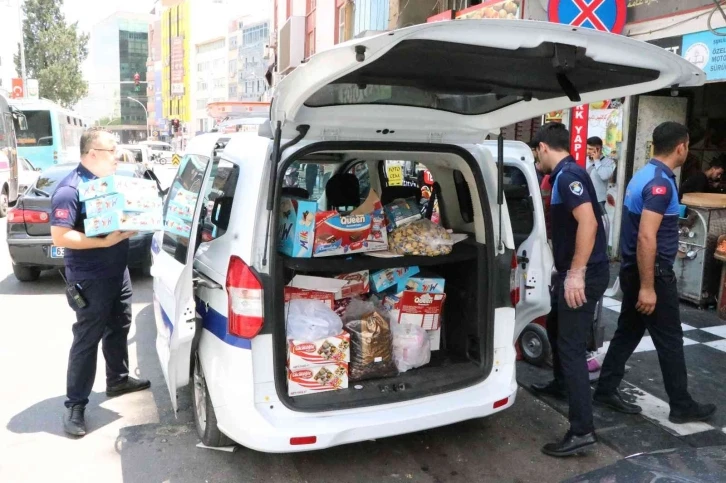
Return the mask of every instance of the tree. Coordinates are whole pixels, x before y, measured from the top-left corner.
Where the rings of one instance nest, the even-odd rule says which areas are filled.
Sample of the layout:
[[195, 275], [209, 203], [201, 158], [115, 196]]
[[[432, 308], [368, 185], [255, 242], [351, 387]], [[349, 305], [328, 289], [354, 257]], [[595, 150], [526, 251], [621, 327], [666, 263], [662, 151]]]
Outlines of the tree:
[[[23, 23], [23, 35], [24, 39], [27, 77], [38, 79], [40, 96], [50, 99], [66, 107], [71, 107], [88, 93], [88, 86], [82, 75], [81, 66], [88, 55], [88, 35], [79, 32], [77, 23], [68, 25], [61, 10], [64, 0], [25, 0], [23, 8], [25, 16]], [[17, 72], [21, 72], [19, 48], [14, 60]]]

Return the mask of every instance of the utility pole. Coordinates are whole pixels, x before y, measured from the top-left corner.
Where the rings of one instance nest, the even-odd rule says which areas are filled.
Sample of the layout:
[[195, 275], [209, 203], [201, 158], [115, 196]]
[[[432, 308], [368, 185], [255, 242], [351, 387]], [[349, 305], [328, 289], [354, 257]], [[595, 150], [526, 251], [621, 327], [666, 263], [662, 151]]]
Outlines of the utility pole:
[[22, 14], [22, 8], [21, 4], [22, 0], [17, 0], [18, 4], [18, 20], [20, 36], [20, 49], [21, 71], [21, 76], [23, 83], [23, 92], [25, 97], [27, 86], [27, 77], [26, 70], [25, 53], [23, 25]]

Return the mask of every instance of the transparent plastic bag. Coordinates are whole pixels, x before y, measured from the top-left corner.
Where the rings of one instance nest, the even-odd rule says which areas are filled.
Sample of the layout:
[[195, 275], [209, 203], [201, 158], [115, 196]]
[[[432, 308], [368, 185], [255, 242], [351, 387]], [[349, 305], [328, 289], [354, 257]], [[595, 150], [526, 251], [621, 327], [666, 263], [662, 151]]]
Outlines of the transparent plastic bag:
[[429, 363], [431, 356], [431, 350], [429, 337], [426, 331], [422, 327], [409, 324], [405, 324], [391, 323], [391, 329], [393, 336], [393, 355], [395, 363], [399, 372], [402, 373], [414, 368], [420, 367]]
[[343, 324], [341, 318], [331, 309], [324, 303], [318, 300], [294, 299], [287, 303], [285, 309], [287, 316], [287, 335], [288, 339], [304, 341], [313, 341], [338, 335], [343, 332]]
[[426, 256], [435, 256], [446, 255], [451, 253], [454, 242], [446, 229], [438, 225], [427, 219], [421, 219], [394, 230], [389, 238], [389, 249], [394, 252], [401, 255]]
[[349, 302], [345, 310], [345, 314], [342, 319], [346, 322], [353, 320], [361, 320], [364, 316], [376, 311], [374, 303], [362, 299], [358, 297], [354, 297]]
[[358, 319], [347, 321], [344, 328], [350, 335], [350, 353], [349, 378], [350, 382], [377, 378], [392, 377], [398, 373], [393, 357], [393, 343], [390, 323], [377, 312], [373, 311]]

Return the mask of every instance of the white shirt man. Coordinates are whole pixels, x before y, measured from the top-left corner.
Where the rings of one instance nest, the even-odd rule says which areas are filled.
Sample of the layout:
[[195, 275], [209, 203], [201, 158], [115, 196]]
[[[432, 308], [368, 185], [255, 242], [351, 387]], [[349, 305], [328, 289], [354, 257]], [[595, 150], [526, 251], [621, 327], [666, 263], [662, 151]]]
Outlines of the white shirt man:
[[587, 152], [588, 156], [587, 169], [596, 192], [597, 199], [604, 213], [607, 196], [607, 192], [609, 181], [613, 174], [616, 167], [615, 161], [602, 155], [602, 151], [603, 143], [601, 138], [597, 137], [592, 137], [587, 139]]

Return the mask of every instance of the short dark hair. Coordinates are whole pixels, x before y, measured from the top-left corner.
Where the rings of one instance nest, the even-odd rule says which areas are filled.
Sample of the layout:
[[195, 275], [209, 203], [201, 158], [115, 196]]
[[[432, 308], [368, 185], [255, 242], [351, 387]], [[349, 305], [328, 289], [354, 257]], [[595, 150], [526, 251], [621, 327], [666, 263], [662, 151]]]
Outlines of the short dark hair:
[[718, 159], [714, 159], [708, 164], [709, 169], [713, 168], [722, 169], [726, 169], [723, 161], [717, 158]]
[[544, 143], [554, 150], [569, 152], [570, 148], [570, 135], [568, 130], [564, 124], [557, 122], [549, 122], [541, 126], [541, 127], [532, 140], [532, 146], [537, 147], [540, 143]]
[[655, 129], [653, 133], [653, 151], [654, 155], [668, 155], [672, 153], [680, 143], [688, 143], [689, 139], [689, 132], [686, 126], [676, 122], [669, 121], [660, 124]]
[[104, 128], [95, 126], [97, 127], [92, 127], [84, 131], [81, 137], [80, 142], [80, 152], [81, 156], [88, 154], [91, 148], [91, 144], [95, 142], [101, 135], [101, 133], [110, 132]]
[[590, 146], [601, 148], [603, 147], [603, 142], [601, 138], [597, 136], [594, 136], [587, 139], [587, 145]]

